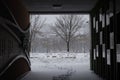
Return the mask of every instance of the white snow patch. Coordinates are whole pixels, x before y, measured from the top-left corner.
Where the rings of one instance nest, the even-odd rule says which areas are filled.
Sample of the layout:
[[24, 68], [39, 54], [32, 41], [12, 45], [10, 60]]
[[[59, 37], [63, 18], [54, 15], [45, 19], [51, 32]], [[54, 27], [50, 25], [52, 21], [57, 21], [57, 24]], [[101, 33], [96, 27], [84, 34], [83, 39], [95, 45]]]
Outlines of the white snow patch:
[[81, 71], [80, 66], [83, 65], [89, 65], [89, 53], [31, 53], [30, 59], [31, 61], [31, 67], [32, 71], [36, 72], [40, 71], [38, 72], [49, 73], [53, 75], [51, 77], [57, 76], [69, 73], [71, 73], [71, 77], [73, 73], [79, 73], [77, 72]]
[[[80, 77], [82, 80], [86, 80], [89, 79], [90, 75], [92, 78], [89, 80], [98, 80], [94, 78], [89, 69], [90, 68], [90, 64], [89, 63], [90, 59], [88, 58], [90, 58], [89, 53], [31, 53], [30, 57], [31, 63], [31, 71], [32, 69], [31, 73], [30, 73], [21, 80], [41, 80], [39, 79], [44, 80], [80, 80]], [[87, 73], [89, 77], [87, 78]], [[85, 77], [86, 79], [84, 79]]]

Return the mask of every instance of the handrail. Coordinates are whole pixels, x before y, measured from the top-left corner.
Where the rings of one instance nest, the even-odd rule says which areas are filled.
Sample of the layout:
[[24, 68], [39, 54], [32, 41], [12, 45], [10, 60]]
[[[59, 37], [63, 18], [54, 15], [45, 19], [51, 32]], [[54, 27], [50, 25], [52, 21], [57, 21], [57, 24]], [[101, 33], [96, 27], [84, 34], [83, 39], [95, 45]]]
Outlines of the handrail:
[[4, 69], [4, 71], [3, 69], [1, 73], [0, 71], [0, 76], [2, 76], [9, 68], [15, 61], [21, 58], [24, 58], [28, 63], [28, 64], [30, 68], [30, 63], [28, 59], [24, 56], [23, 55], [19, 55], [17, 56], [12, 60], [10, 62]]

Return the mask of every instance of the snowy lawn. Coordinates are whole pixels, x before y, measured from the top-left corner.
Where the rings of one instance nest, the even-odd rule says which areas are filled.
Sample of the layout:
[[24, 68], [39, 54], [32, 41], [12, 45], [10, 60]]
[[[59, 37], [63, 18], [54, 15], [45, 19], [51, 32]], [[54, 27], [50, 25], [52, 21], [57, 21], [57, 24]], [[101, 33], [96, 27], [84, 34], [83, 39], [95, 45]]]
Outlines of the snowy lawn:
[[[89, 63], [89, 53], [31, 53], [30, 59], [31, 61], [31, 68], [33, 72], [37, 72], [46, 73], [50, 75], [46, 77], [50, 78], [48, 79], [51, 80], [49, 79], [54, 80], [70, 80], [69, 78], [75, 77], [80, 73], [78, 72], [84, 71], [82, 72], [86, 71], [83, 69], [86, 69], [86, 66], [88, 69]], [[65, 79], [62, 79], [63, 78]]]

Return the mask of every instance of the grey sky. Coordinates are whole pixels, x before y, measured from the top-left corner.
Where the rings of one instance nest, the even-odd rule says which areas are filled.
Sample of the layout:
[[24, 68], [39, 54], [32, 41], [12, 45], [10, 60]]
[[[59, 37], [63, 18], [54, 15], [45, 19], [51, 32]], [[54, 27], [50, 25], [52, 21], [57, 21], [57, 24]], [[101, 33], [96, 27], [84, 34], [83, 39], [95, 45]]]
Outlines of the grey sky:
[[[46, 21], [49, 25], [49, 23], [54, 23], [56, 19], [55, 18], [59, 16], [59, 14], [57, 15], [41, 15], [42, 18], [46, 18], [48, 20]], [[84, 16], [88, 21], [89, 16], [90, 15], [84, 15]]]
[[54, 23], [56, 19], [54, 19], [60, 15], [41, 15], [42, 18], [46, 18], [47, 25], [48, 24]]
[[[43, 32], [47, 32], [50, 31], [50, 27], [49, 24], [54, 24], [54, 23], [56, 19], [56, 17], [59, 17], [60, 15], [61, 14], [56, 15], [53, 14], [49, 15], [41, 15], [40, 14], [41, 18], [46, 18], [46, 24], [48, 24], [41, 29]], [[88, 20], [89, 22], [89, 15], [83, 15], [87, 23]], [[84, 30], [83, 28], [81, 32], [84, 33], [85, 28]], [[89, 27], [88, 29], [85, 30], [88, 31]], [[64, 14], [63, 13], [63, 15], [64, 15]], [[77, 13], [77, 15], [78, 15], [78, 14]], [[48, 25], [48, 26], [47, 27], [47, 25]]]

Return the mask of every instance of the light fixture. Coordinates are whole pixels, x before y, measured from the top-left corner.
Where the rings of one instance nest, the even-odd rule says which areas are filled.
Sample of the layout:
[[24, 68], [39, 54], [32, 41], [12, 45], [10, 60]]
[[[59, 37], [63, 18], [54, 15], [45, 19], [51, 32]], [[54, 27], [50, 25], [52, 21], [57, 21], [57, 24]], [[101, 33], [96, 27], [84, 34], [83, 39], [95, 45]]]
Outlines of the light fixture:
[[53, 9], [61, 9], [62, 8], [62, 4], [54, 4], [52, 5]]

